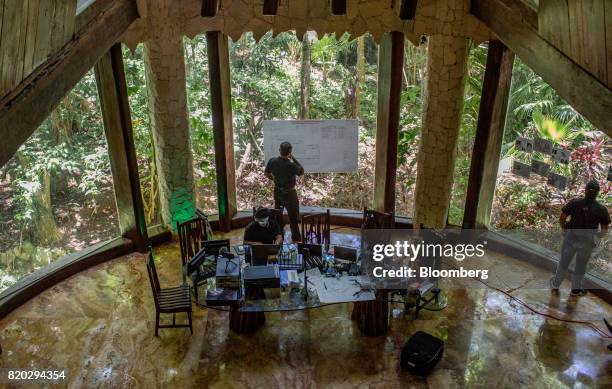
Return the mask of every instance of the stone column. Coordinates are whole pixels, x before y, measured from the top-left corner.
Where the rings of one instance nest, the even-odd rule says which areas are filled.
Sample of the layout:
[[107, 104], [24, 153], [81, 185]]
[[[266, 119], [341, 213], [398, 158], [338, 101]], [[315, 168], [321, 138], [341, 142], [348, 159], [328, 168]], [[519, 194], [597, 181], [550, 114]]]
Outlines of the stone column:
[[428, 45], [427, 76], [424, 92], [422, 111], [422, 132], [418, 158], [414, 213], [414, 225], [435, 228], [445, 227], [450, 203], [457, 143], [462, 114], [468, 49], [468, 38], [440, 35], [429, 36]]
[[149, 19], [157, 23], [144, 47], [144, 56], [149, 102], [150, 117], [155, 153], [162, 218], [165, 225], [176, 228], [176, 222], [188, 220], [194, 216], [196, 207], [192, 152], [187, 107], [185, 66], [182, 36], [178, 25], [171, 21], [180, 19], [173, 14], [179, 11], [169, 1], [162, 1], [157, 7], [149, 7]]

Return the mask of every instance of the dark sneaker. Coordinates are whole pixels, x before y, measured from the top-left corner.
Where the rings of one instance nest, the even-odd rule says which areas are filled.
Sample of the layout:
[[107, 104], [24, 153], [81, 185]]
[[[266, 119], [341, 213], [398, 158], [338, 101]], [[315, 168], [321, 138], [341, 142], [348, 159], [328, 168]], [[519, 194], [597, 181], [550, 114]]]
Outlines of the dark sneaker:
[[574, 296], [583, 296], [587, 294], [587, 291], [584, 289], [572, 289], [571, 291], [571, 295]]

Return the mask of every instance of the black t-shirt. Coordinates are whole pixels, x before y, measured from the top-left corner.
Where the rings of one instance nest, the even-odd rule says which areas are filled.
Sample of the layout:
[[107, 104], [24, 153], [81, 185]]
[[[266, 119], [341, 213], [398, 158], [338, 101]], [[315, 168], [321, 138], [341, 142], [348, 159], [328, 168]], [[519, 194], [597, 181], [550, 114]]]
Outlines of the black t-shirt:
[[279, 157], [274, 157], [269, 160], [266, 166], [265, 171], [266, 173], [270, 173], [274, 177], [275, 187], [283, 189], [291, 189], [295, 187], [296, 183], [296, 176], [303, 175], [303, 168], [299, 165], [287, 159]]
[[609, 225], [611, 221], [608, 209], [596, 201], [580, 198], [571, 200], [562, 208], [562, 212], [570, 217], [570, 221], [566, 224], [566, 228], [571, 229], [584, 229], [595, 230], [599, 228], [599, 225]]
[[244, 235], [244, 241], [256, 242], [260, 242], [264, 244], [274, 244], [275, 237], [278, 235], [282, 235], [280, 228], [276, 222], [276, 221], [270, 218], [267, 227], [262, 227], [255, 221], [253, 221], [246, 227]]

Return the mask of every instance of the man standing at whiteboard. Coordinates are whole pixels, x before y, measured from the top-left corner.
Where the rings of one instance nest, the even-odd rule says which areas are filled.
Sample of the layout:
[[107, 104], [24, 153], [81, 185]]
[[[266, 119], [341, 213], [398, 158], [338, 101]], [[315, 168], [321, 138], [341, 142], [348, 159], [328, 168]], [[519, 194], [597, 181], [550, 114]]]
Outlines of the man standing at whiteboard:
[[274, 181], [274, 195], [275, 209], [282, 206], [286, 209], [288, 214], [293, 242], [297, 242], [301, 241], [299, 226], [299, 202], [296, 189], [296, 177], [304, 175], [304, 170], [301, 164], [292, 156], [292, 145], [288, 142], [281, 142], [279, 150], [279, 156], [271, 158], [267, 163], [265, 170], [265, 176]]

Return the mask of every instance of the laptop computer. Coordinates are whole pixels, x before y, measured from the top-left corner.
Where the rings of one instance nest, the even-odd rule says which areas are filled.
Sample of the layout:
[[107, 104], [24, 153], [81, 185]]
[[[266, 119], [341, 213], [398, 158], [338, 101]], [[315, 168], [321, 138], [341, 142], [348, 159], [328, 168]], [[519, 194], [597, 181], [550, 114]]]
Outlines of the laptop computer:
[[322, 245], [312, 244], [298, 243], [298, 253], [303, 255], [305, 253], [306, 249], [308, 250], [310, 255], [313, 256], [322, 257], [323, 247]]
[[[298, 243], [298, 253], [304, 256], [305, 266], [306, 269], [311, 269], [317, 267], [322, 269], [324, 265], [322, 257], [323, 257], [323, 245]], [[309, 257], [304, 254], [308, 251]]]
[[251, 256], [250, 260], [252, 265], [266, 265], [268, 261], [269, 256], [277, 256], [280, 249], [280, 245], [268, 244], [255, 244], [250, 246], [251, 248]]
[[224, 246], [229, 253], [230, 247], [230, 242], [227, 238], [222, 240], [210, 240], [202, 242], [202, 250], [205, 252], [206, 256], [213, 256], [218, 257], [220, 251]]
[[357, 260], [357, 249], [351, 247], [339, 246], [334, 246], [334, 258], [346, 261], [352, 262], [356, 262]]

